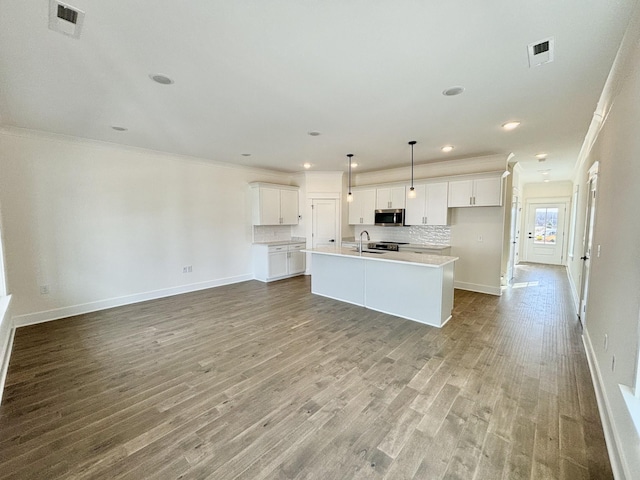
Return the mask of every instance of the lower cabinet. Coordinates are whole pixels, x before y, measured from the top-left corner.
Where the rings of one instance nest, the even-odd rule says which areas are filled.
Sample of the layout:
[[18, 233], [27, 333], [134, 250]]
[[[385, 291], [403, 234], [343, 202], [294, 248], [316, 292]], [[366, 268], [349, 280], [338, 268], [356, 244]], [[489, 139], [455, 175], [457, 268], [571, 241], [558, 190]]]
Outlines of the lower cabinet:
[[254, 277], [258, 280], [266, 282], [303, 274], [306, 268], [306, 255], [302, 251], [305, 247], [305, 243], [292, 243], [294, 244], [276, 245], [253, 244], [253, 257]]

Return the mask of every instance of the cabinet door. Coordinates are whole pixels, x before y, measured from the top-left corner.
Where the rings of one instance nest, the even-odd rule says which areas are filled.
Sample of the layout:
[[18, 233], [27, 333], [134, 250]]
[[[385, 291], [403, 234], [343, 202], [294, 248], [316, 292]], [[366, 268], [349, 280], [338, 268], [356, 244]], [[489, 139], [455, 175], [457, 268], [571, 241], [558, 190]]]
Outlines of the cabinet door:
[[292, 190], [284, 190], [280, 190], [280, 211], [281, 223], [287, 225], [294, 225], [298, 224], [298, 191]]
[[426, 189], [426, 185], [413, 185], [416, 193], [416, 198], [406, 198], [405, 225], [423, 225], [425, 218]]
[[427, 184], [425, 216], [427, 225], [448, 225], [448, 183], [444, 182], [440, 183]]
[[376, 191], [376, 204], [375, 209], [387, 209], [391, 208], [391, 188], [377, 188]]
[[352, 191], [353, 202], [348, 203], [349, 214], [348, 212], [348, 223], [351, 225], [362, 224], [362, 205], [360, 193], [359, 191]]
[[289, 252], [288, 265], [288, 273], [291, 275], [305, 272], [306, 264], [306, 254], [294, 249]]
[[275, 278], [286, 276], [288, 272], [288, 253], [285, 249], [285, 251], [274, 253], [269, 253], [268, 279]]
[[448, 207], [467, 207], [472, 205], [473, 187], [473, 180], [459, 180], [457, 181], [450, 181], [448, 188]]
[[374, 188], [369, 190], [363, 190], [357, 191], [361, 198], [361, 215], [363, 219], [362, 224], [369, 225], [374, 225], [375, 221], [376, 191]]
[[404, 185], [399, 187], [394, 187], [390, 189], [390, 208], [399, 209], [406, 208], [406, 203], [405, 199], [406, 197], [405, 193], [405, 189]]
[[280, 190], [275, 188], [260, 188], [259, 202], [260, 204], [260, 225], [276, 225], [280, 224]]
[[502, 203], [502, 177], [491, 177], [489, 178], [483, 178], [474, 180], [474, 206], [500, 206]]

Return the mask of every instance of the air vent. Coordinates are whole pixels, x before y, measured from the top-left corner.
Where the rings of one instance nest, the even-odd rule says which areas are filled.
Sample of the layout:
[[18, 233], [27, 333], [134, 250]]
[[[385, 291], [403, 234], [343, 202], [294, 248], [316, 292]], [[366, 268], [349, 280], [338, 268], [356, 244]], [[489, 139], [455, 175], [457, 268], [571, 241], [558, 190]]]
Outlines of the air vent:
[[79, 38], [84, 18], [84, 12], [74, 7], [60, 2], [56, 0], [50, 0], [49, 11], [49, 29], [75, 38]]
[[551, 37], [528, 45], [528, 52], [529, 66], [533, 67], [552, 62], [554, 59], [554, 38]]

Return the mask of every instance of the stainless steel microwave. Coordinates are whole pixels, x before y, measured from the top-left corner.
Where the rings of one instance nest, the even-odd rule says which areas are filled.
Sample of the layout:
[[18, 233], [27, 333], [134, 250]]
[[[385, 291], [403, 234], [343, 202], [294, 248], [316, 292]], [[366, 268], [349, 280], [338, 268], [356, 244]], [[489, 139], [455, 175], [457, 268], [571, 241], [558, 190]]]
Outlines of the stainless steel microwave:
[[405, 214], [405, 209], [379, 209], [375, 211], [375, 225], [382, 226], [404, 226]]

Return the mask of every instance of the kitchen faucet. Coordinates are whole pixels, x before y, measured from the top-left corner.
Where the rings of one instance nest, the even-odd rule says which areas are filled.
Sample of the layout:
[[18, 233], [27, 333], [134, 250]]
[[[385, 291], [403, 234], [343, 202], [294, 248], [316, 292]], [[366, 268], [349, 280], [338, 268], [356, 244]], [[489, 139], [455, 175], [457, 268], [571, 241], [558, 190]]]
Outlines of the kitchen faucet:
[[370, 241], [370, 236], [368, 232], [369, 231], [363, 230], [360, 234], [359, 243], [359, 247], [358, 252], [359, 250], [360, 255], [362, 255], [363, 248], [362, 243], [362, 235], [366, 233], [367, 237], [367, 241]]

